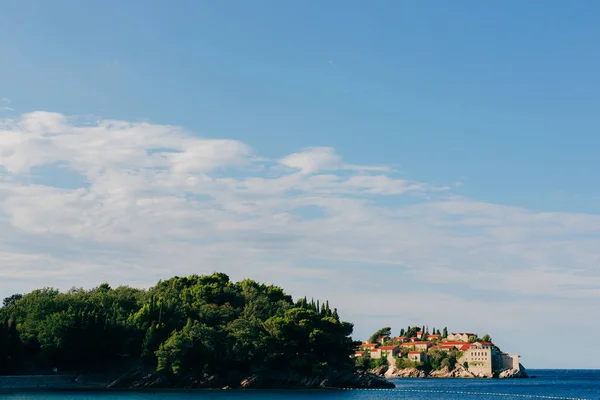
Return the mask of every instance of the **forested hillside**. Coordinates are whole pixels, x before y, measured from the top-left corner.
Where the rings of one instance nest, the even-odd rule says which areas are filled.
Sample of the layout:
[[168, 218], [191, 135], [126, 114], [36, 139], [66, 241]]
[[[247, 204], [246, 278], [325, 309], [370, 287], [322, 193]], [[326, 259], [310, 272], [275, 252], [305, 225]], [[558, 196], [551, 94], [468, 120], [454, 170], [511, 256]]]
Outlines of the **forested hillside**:
[[90, 290], [73, 289], [63, 293], [51, 288], [40, 289], [24, 295], [15, 295], [5, 299], [0, 312], [0, 374], [17, 374], [49, 371], [56, 366], [61, 371], [82, 372], [94, 367], [141, 359], [150, 370], [161, 370], [173, 375], [201, 375], [237, 372], [241, 376], [271, 369], [284, 370], [306, 375], [322, 374], [324, 370], [349, 371], [355, 367], [351, 357], [357, 344], [351, 340], [352, 324], [340, 321], [336, 310], [330, 309], [329, 303], [319, 304], [302, 299], [296, 302], [279, 287], [264, 285], [248, 279], [234, 284], [225, 274], [217, 273], [207, 276], [174, 277], [146, 290], [123, 287], [111, 288], [107, 283]]

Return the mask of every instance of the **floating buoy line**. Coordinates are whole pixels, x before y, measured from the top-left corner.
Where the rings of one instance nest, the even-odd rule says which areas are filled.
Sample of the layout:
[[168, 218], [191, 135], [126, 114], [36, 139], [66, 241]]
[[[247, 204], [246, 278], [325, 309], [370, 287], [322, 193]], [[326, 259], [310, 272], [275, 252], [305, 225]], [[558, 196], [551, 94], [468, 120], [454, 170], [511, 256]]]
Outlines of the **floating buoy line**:
[[489, 396], [506, 397], [519, 398], [542, 399], [565, 400], [589, 400], [584, 398], [576, 398], [555, 396], [533, 395], [523, 394], [501, 393], [483, 392], [461, 391], [436, 390], [418, 389], [398, 389], [400, 388], [392, 389], [358, 389], [346, 388], [343, 390], [362, 390], [385, 391], [389, 391], [411, 393], [429, 393], [452, 394], [470, 395], [477, 396], [485, 395]]

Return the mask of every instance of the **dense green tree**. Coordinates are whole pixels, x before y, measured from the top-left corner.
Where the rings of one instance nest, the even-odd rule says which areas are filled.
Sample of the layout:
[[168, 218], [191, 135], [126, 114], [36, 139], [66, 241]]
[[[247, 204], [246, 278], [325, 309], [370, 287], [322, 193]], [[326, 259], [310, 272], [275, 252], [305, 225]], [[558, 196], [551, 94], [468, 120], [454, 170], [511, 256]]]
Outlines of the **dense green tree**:
[[4, 299], [3, 300], [3, 307], [8, 307], [13, 305], [24, 296], [21, 294], [14, 294]]
[[447, 353], [447, 357], [443, 360], [442, 361], [441, 366], [442, 368], [446, 367], [449, 369], [454, 369], [458, 358], [460, 358], [457, 352], [455, 351], [451, 351]]
[[428, 351], [427, 356], [427, 361], [428, 365], [431, 369], [438, 370], [446, 367], [449, 369], [454, 369], [456, 362], [459, 357], [459, 353], [455, 350], [446, 351], [442, 351], [437, 349], [433, 349]]
[[447, 327], [444, 327], [443, 331], [442, 338], [447, 338], [448, 336], [448, 332]]
[[113, 288], [106, 282], [91, 290], [75, 288], [63, 293], [51, 288], [36, 290], [21, 297], [11, 296], [0, 310], [0, 374], [47, 370], [55, 365], [62, 370], [81, 370], [103, 364], [112, 365], [128, 360], [144, 360], [147, 366], [176, 375], [206, 375], [236, 372], [244, 374], [271, 368], [319, 374], [329, 369], [340, 370], [356, 368], [351, 357], [358, 343], [351, 340], [353, 325], [340, 320], [337, 309], [331, 310], [330, 302], [308, 301], [305, 297], [295, 302], [279, 287], [246, 280], [234, 283], [224, 273], [201, 276], [176, 277], [159, 282], [147, 291], [123, 287]]
[[409, 338], [415, 337], [417, 336], [417, 332], [419, 332], [421, 328], [417, 327], [410, 327], [409, 325], [409, 329], [406, 331], [405, 336]]
[[385, 327], [378, 330], [372, 334], [368, 340], [369, 343], [376, 343], [381, 336], [390, 336], [391, 334], [391, 327]]
[[367, 355], [368, 356], [363, 356], [357, 357], [355, 363], [356, 363], [356, 367], [360, 370], [367, 370], [373, 368], [375, 368], [375, 363], [371, 362], [375, 360], [373, 360]]
[[442, 367], [442, 362], [447, 356], [446, 352], [445, 351], [437, 350], [432, 350], [428, 352], [427, 357], [432, 369], [437, 370], [441, 369]]
[[481, 341], [486, 342], [492, 342], [492, 339], [489, 334], [484, 334], [482, 338], [481, 337]]
[[16, 324], [12, 319], [5, 322], [0, 322], [0, 374], [11, 374], [18, 373], [21, 369], [21, 363], [22, 349], [19, 334], [16, 328]]

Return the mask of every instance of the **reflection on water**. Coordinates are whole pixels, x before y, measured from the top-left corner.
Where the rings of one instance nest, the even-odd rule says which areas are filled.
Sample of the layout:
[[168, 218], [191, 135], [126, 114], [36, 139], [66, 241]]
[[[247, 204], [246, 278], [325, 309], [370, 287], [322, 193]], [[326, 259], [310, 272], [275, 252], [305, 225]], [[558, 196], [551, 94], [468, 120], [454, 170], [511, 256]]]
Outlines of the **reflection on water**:
[[530, 370], [531, 375], [536, 375], [538, 379], [493, 380], [457, 379], [395, 379], [396, 388], [385, 390], [301, 390], [247, 391], [212, 390], [190, 391], [101, 392], [75, 393], [64, 392], [48, 393], [5, 393], [0, 395], [1, 400], [116, 400], [180, 399], [184, 400], [199, 399], [204, 400], [253, 399], [276, 400], [281, 399], [292, 400], [331, 400], [335, 399], [352, 400], [406, 400], [410, 399], [437, 400], [465, 400], [471, 398], [481, 400], [504, 398], [528, 398], [581, 399], [600, 400], [600, 371]]

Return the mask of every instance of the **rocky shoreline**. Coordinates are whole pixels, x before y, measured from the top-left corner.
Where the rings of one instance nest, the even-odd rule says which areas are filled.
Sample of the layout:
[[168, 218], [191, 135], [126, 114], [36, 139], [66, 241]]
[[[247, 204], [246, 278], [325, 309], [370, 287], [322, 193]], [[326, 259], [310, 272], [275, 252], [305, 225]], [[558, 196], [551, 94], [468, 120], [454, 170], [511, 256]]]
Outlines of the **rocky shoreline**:
[[54, 391], [84, 390], [88, 391], [166, 389], [336, 389], [345, 388], [368, 389], [378, 389], [395, 388], [394, 384], [384, 377], [367, 371], [349, 372], [341, 372], [330, 371], [322, 376], [307, 377], [296, 374], [271, 371], [244, 377], [234, 374], [223, 376], [216, 375], [199, 377], [188, 376], [178, 377], [171, 376], [162, 371], [150, 373], [141, 368], [137, 368], [126, 373], [115, 379], [98, 375], [90, 376], [85, 374], [77, 376], [60, 375], [0, 376], [0, 392], [16, 390], [23, 391], [31, 390]]
[[445, 368], [428, 372], [415, 368], [400, 369], [394, 366], [385, 366], [368, 371], [346, 372], [331, 371], [319, 376], [307, 376], [277, 371], [266, 371], [248, 376], [232, 374], [226, 376], [208, 375], [199, 377], [190, 375], [175, 377], [162, 371], [152, 373], [140, 368], [135, 368], [115, 379], [96, 375], [93, 378], [84, 374], [79, 376], [36, 376], [4, 377], [0, 382], [0, 390], [101, 390], [187, 389], [335, 389], [344, 388], [367, 389], [380, 389], [395, 388], [395, 384], [388, 379], [400, 378], [529, 378], [525, 370], [505, 370], [490, 376], [477, 375], [458, 365], [453, 370]]
[[439, 370], [434, 370], [427, 372], [423, 370], [415, 368], [408, 368], [400, 369], [394, 366], [383, 366], [369, 371], [373, 374], [387, 378], [497, 378], [501, 379], [514, 378], [529, 378], [524, 368], [519, 370], [511, 369], [500, 371], [491, 376], [480, 374], [475, 374], [467, 370], [463, 367], [458, 365], [453, 369], [449, 369], [447, 366]]
[[349, 372], [330, 371], [320, 376], [306, 376], [290, 373], [283, 373], [275, 371], [267, 371], [244, 377], [233, 374], [228, 376], [208, 375], [199, 377], [190, 375], [181, 377], [173, 377], [162, 371], [154, 373], [146, 373], [141, 369], [137, 369], [124, 375], [107, 385], [106, 389], [171, 389], [175, 388], [190, 389], [297, 389], [353, 388], [373, 389], [394, 388], [394, 384], [384, 377], [367, 371]]

